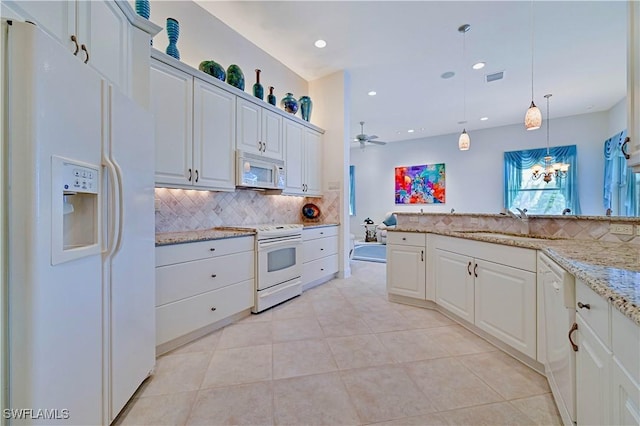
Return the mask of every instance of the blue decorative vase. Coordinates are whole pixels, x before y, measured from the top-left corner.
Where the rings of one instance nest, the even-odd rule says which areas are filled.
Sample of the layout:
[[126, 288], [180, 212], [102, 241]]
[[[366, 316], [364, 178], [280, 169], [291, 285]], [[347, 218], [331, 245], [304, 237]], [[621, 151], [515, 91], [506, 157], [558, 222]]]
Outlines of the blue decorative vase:
[[305, 95], [300, 98], [299, 101], [301, 113], [302, 118], [306, 121], [310, 121], [311, 112], [312, 112], [313, 103], [310, 97]]
[[259, 69], [255, 69], [256, 75], [256, 82], [253, 86], [253, 95], [258, 98], [262, 100], [264, 99], [264, 91], [263, 87], [260, 83], [260, 76], [261, 70]]
[[167, 18], [166, 23], [166, 29], [169, 41], [169, 44], [166, 49], [166, 54], [167, 54], [179, 60], [180, 58], [180, 54], [177, 48], [176, 44], [178, 40], [179, 34], [179, 23], [176, 19], [172, 18]]
[[277, 100], [275, 95], [273, 94], [274, 88], [275, 87], [271, 86], [269, 88], [268, 103], [274, 106], [276, 106]]
[[149, 19], [150, 15], [150, 4], [149, 0], [135, 0], [135, 9], [136, 13], [146, 19]]
[[287, 93], [285, 97], [281, 100], [281, 106], [285, 111], [289, 113], [294, 114], [298, 111], [298, 102], [292, 93]]
[[243, 91], [245, 87], [245, 81], [243, 73], [241, 69], [238, 65], [233, 64], [228, 67], [227, 72], [227, 83]]
[[224, 82], [226, 78], [226, 73], [224, 69], [221, 65], [216, 62], [212, 60], [208, 60], [206, 61], [202, 61], [199, 65], [199, 70], [200, 70]]

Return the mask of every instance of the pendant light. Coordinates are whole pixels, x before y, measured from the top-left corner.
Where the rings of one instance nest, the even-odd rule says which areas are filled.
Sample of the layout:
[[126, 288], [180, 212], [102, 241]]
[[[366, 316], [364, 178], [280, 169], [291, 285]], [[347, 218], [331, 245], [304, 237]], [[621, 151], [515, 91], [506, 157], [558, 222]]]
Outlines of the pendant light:
[[533, 99], [534, 97], [534, 25], [533, 0], [531, 2], [531, 104], [525, 115], [524, 121], [526, 130], [535, 130], [540, 128], [542, 123], [542, 114], [539, 108], [535, 104]]
[[[464, 24], [459, 27], [458, 30], [463, 36], [463, 56], [462, 54], [463, 62], [462, 70], [463, 84], [463, 123], [466, 123], [466, 89], [465, 68], [466, 70], [465, 61], [466, 46], [465, 44], [466, 38], [466, 34], [471, 28], [469, 24]], [[469, 150], [470, 146], [470, 138], [464, 127], [463, 130], [459, 137], [458, 144], [459, 150], [464, 151]]]
[[547, 122], [546, 127], [547, 133], [546, 137], [547, 147], [546, 154], [543, 165], [535, 165], [532, 169], [532, 178], [537, 181], [541, 176], [544, 182], [549, 183], [555, 176], [556, 180], [566, 177], [570, 165], [568, 164], [557, 162], [554, 163], [553, 158], [550, 154], [549, 139], [549, 127], [550, 123], [549, 118], [549, 98], [553, 95], [551, 94], [545, 95], [547, 106]]

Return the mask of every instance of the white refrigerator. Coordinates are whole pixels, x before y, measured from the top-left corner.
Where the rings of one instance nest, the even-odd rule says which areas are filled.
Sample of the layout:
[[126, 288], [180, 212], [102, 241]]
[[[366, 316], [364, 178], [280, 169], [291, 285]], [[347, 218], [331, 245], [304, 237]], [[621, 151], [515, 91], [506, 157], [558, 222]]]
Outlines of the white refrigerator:
[[154, 150], [152, 117], [126, 96], [120, 93], [74, 55], [32, 24], [8, 20], [2, 24], [3, 62], [3, 145], [6, 161], [1, 167], [6, 174], [8, 254], [8, 371], [10, 424], [66, 424], [87, 425], [111, 423], [144, 379], [152, 373], [155, 361], [154, 182]]

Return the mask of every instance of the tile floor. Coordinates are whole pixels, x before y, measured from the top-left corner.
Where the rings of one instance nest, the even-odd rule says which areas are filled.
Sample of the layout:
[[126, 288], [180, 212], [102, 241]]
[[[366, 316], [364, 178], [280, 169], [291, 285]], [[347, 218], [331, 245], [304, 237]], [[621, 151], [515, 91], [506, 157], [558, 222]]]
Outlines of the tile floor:
[[273, 309], [247, 318], [160, 357], [153, 377], [146, 381], [117, 420], [118, 425], [215, 425], [238, 424], [265, 425], [561, 425], [560, 419], [545, 378], [435, 311], [392, 303], [386, 300], [385, 264], [352, 261], [352, 278], [333, 280]]

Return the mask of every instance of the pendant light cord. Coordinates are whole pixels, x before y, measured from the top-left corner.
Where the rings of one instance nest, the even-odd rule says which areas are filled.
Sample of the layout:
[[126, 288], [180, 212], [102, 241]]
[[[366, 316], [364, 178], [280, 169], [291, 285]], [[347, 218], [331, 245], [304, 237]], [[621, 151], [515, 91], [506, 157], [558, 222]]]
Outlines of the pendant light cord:
[[531, 97], [533, 103], [534, 95], [534, 17], [533, 0], [531, 0], [530, 9], [530, 17], [531, 47]]
[[463, 62], [462, 66], [463, 72], [462, 70], [463, 76], [463, 115], [464, 127], [466, 127], [466, 75], [465, 71], [466, 65], [465, 66], [466, 54], [466, 31], [464, 31], [463, 34]]

